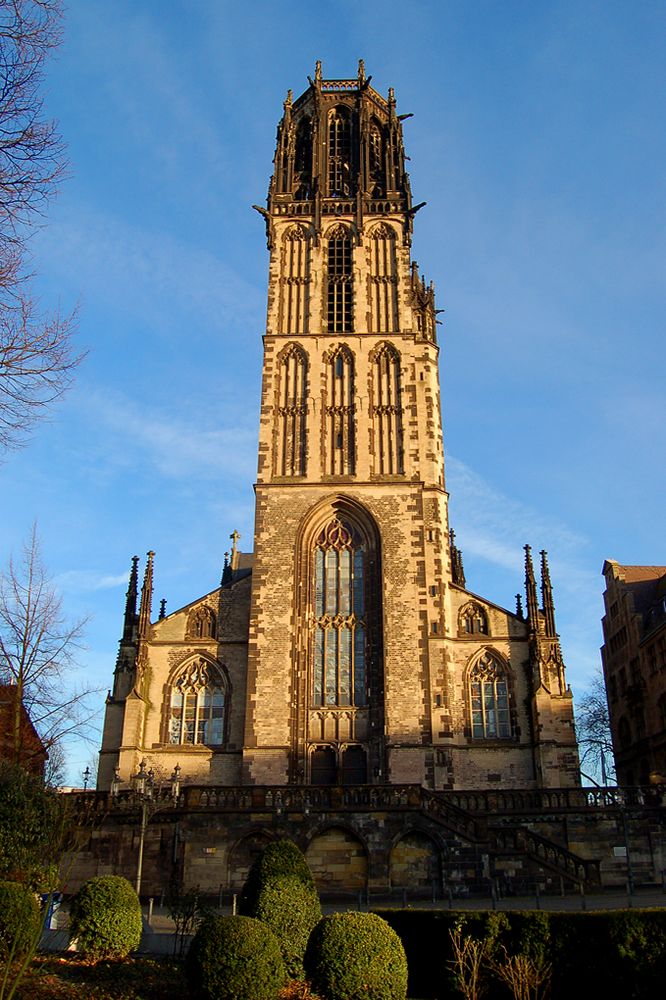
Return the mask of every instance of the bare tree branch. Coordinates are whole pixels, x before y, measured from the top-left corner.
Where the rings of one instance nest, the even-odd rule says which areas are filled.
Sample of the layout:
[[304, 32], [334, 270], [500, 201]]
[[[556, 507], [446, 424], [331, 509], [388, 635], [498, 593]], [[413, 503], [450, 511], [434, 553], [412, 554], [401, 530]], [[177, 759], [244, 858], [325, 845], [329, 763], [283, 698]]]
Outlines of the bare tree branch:
[[93, 690], [86, 687], [75, 689], [70, 685], [69, 674], [76, 665], [76, 656], [82, 647], [82, 638], [87, 619], [69, 623], [63, 612], [61, 599], [54, 588], [42, 561], [36, 527], [34, 526], [18, 562], [10, 559], [8, 567], [0, 576], [0, 683], [15, 686], [16, 692], [12, 742], [15, 762], [20, 762], [25, 729], [20, 724], [20, 705], [24, 706], [47, 751], [61, 744], [64, 738], [75, 734], [84, 737], [90, 733], [93, 714], [88, 703]]
[[36, 423], [45, 416], [48, 409], [71, 385], [74, 371], [84, 356], [76, 353], [72, 342], [76, 316], [43, 315], [29, 289], [31, 276], [27, 265], [29, 235], [56, 193], [66, 168], [64, 146], [55, 122], [44, 117], [42, 90], [45, 59], [62, 41], [62, 0], [0, 0], [0, 451], [22, 446]]
[[592, 769], [601, 779], [603, 785], [615, 779], [614, 753], [611, 734], [607, 697], [603, 677], [600, 670], [594, 677], [589, 687], [578, 703], [576, 709], [576, 729], [581, 757], [581, 769]]

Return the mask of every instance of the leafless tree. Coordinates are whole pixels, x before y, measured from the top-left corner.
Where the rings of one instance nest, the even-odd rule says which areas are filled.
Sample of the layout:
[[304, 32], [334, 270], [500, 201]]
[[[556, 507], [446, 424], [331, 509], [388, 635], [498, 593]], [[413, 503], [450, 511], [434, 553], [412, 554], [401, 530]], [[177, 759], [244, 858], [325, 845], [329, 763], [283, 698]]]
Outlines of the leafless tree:
[[81, 360], [73, 348], [74, 316], [45, 315], [31, 293], [28, 242], [35, 223], [39, 222], [49, 200], [54, 196], [65, 169], [64, 147], [55, 122], [45, 117], [41, 92], [45, 60], [62, 39], [62, 0], [0, 0], [0, 450], [19, 446], [49, 406], [70, 387], [74, 370]]
[[581, 768], [595, 771], [604, 785], [615, 778], [614, 756], [606, 691], [603, 677], [600, 670], [594, 677], [590, 685], [577, 704], [576, 713], [576, 728], [581, 758]]
[[91, 731], [92, 713], [89, 706], [91, 688], [73, 688], [67, 675], [75, 665], [75, 658], [80, 649], [86, 620], [69, 623], [63, 613], [62, 602], [49, 577], [42, 561], [36, 527], [34, 527], [18, 561], [11, 558], [7, 568], [0, 576], [0, 683], [15, 687], [12, 716], [11, 750], [14, 761], [20, 763], [27, 729], [21, 723], [21, 703], [25, 708], [47, 751], [59, 746], [64, 738], [74, 734], [85, 736]]

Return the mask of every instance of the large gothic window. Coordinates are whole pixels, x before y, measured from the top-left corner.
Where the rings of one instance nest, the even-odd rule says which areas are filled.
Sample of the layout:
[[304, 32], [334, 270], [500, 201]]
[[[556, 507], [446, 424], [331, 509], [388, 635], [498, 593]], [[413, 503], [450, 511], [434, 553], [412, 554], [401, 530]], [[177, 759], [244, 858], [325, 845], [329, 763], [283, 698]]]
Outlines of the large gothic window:
[[397, 351], [389, 344], [383, 344], [373, 353], [373, 404], [374, 456], [375, 472], [381, 475], [398, 475], [404, 473], [402, 402], [400, 357]]
[[278, 416], [277, 425], [276, 474], [282, 476], [301, 476], [306, 474], [306, 443], [308, 359], [305, 353], [298, 345], [292, 344], [287, 347], [279, 358], [279, 381], [277, 410]]
[[394, 332], [398, 326], [397, 306], [396, 235], [390, 226], [382, 225], [373, 230], [369, 242], [369, 281], [371, 326], [372, 332]]
[[360, 537], [351, 525], [335, 516], [318, 535], [315, 545], [315, 623], [312, 678], [312, 703], [316, 706], [342, 707], [347, 706], [363, 707], [367, 704], [366, 659], [366, 603], [365, 596], [366, 552]]
[[284, 239], [281, 289], [280, 330], [286, 334], [307, 334], [308, 322], [308, 305], [310, 260], [309, 255], [309, 242], [305, 230], [299, 226], [288, 230]]
[[340, 226], [329, 233], [327, 249], [327, 327], [329, 332], [350, 332], [353, 327], [353, 257], [351, 232], [344, 227]]
[[174, 681], [171, 690], [168, 730], [168, 742], [172, 744], [222, 745], [225, 741], [226, 684], [221, 669], [201, 657], [187, 664]]
[[503, 739], [511, 737], [508, 682], [505, 667], [496, 655], [486, 649], [472, 666], [469, 675], [469, 689], [472, 729], [472, 738], [477, 739]]
[[348, 197], [352, 193], [352, 135], [350, 115], [346, 109], [339, 107], [330, 112], [328, 123], [328, 192], [330, 197]]
[[325, 412], [327, 449], [326, 460], [326, 472], [331, 475], [344, 475], [353, 474], [355, 470], [355, 445], [354, 360], [350, 350], [343, 345], [331, 351], [327, 359], [327, 395]]

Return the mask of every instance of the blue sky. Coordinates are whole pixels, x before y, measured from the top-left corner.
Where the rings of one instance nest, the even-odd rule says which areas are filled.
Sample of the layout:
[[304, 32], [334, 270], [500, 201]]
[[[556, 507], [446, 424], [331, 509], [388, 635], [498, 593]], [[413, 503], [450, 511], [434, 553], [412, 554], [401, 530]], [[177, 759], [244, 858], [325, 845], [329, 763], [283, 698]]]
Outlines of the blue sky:
[[[267, 262], [262, 219], [249, 206], [264, 201], [286, 88], [303, 91], [319, 57], [329, 78], [354, 73], [360, 56], [381, 93], [394, 85], [400, 113], [415, 112], [404, 125], [414, 199], [429, 203], [416, 217], [413, 256], [436, 286], [444, 323], [440, 330], [443, 416], [451, 513], [471, 589], [511, 609], [522, 584], [522, 544], [548, 549], [569, 681], [580, 693], [600, 660], [603, 560], [664, 564], [665, 426], [664, 350], [666, 231], [666, 59], [666, 7], [660, 2], [390, 2], [376, 5], [164, 0], [70, 0], [64, 44], [49, 68], [47, 102], [69, 146], [71, 173], [32, 247], [43, 306], [80, 307], [80, 344], [89, 351], [74, 390], [23, 451], [10, 454], [0, 469], [0, 553], [4, 562], [38, 520], [45, 556], [72, 618], [92, 614], [80, 674], [98, 688], [99, 723], [114, 666], [130, 557], [156, 550], [156, 594], [173, 610], [217, 585], [230, 532], [237, 527], [250, 549]], [[69, 779], [76, 782], [92, 751], [78, 743], [70, 748]]]

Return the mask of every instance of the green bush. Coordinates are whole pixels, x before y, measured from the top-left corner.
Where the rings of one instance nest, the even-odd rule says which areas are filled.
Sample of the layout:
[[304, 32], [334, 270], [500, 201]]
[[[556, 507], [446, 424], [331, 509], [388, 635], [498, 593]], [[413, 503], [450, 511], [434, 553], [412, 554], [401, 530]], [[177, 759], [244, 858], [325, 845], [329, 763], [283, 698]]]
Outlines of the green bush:
[[348, 912], [324, 917], [312, 932], [305, 955], [305, 970], [314, 990], [329, 1000], [404, 1000], [407, 994], [407, 962], [400, 938], [384, 920], [372, 913]]
[[13, 949], [15, 958], [23, 957], [34, 945], [41, 929], [41, 916], [39, 907], [34, 895], [26, 886], [16, 882], [0, 881], [0, 961], [6, 961]]
[[189, 985], [194, 995], [209, 1000], [275, 1000], [287, 977], [278, 940], [269, 927], [260, 921], [246, 916], [210, 917], [204, 920], [197, 931], [186, 959], [186, 969]]
[[279, 940], [287, 972], [294, 979], [302, 979], [304, 975], [303, 959], [310, 934], [321, 918], [321, 909], [318, 896], [315, 889], [306, 885], [295, 875], [271, 877], [259, 891], [253, 916], [269, 925]]
[[292, 841], [282, 840], [268, 845], [251, 867], [239, 900], [239, 910], [242, 915], [255, 916], [258, 897], [264, 886], [272, 879], [277, 877], [292, 876], [314, 891], [315, 887], [311, 871], [303, 854]]
[[111, 958], [121, 958], [137, 948], [140, 942], [142, 927], [141, 907], [136, 892], [127, 880], [120, 876], [104, 876], [91, 879], [82, 886], [72, 901], [70, 911], [70, 938], [77, 941], [78, 950], [87, 957], [96, 960]]

